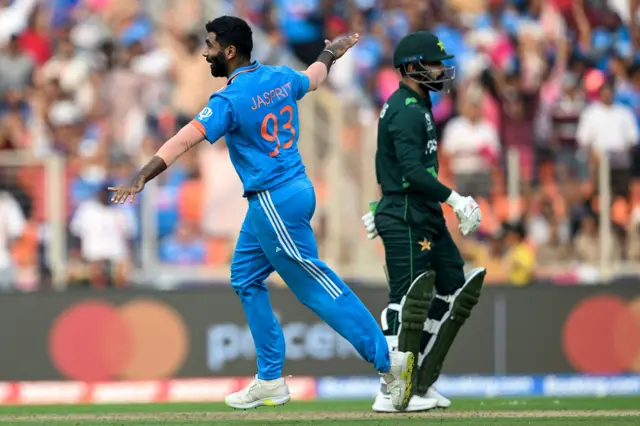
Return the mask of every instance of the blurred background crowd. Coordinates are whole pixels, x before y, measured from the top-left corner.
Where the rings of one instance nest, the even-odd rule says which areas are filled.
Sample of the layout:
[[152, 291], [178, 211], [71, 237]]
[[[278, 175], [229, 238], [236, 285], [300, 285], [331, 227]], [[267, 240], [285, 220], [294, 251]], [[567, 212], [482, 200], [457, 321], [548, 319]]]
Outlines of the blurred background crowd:
[[[485, 217], [479, 233], [463, 240], [455, 229], [455, 216], [449, 221], [468, 265], [487, 265], [491, 282], [523, 286], [539, 279], [569, 284], [598, 282], [602, 264], [640, 263], [640, 165], [638, 127], [640, 123], [640, 10], [636, 0], [238, 0], [232, 2], [191, 0], [0, 0], [0, 290], [32, 290], [47, 286], [51, 269], [48, 263], [47, 191], [51, 191], [42, 162], [55, 155], [64, 157], [62, 202], [65, 214], [68, 282], [97, 287], [130, 285], [141, 260], [140, 247], [142, 222], [152, 220], [157, 242], [153, 255], [161, 265], [227, 265], [245, 209], [241, 185], [228, 159], [224, 142], [198, 147], [161, 176], [152, 194], [153, 218], [141, 210], [139, 201], [127, 206], [110, 206], [105, 187], [125, 181], [163, 142], [200, 111], [211, 93], [226, 83], [211, 77], [201, 55], [205, 21], [228, 12], [248, 18], [257, 31], [256, 59], [266, 63], [280, 62], [285, 55], [294, 57], [301, 67], [314, 61], [325, 41], [350, 31], [361, 33], [361, 42], [333, 67], [328, 87], [342, 98], [356, 101], [363, 114], [353, 125], [375, 127], [376, 111], [398, 86], [399, 76], [389, 63], [395, 44], [410, 30], [431, 29], [455, 57], [457, 85], [450, 94], [433, 94], [434, 114], [440, 136], [441, 178], [461, 193], [477, 197]], [[610, 233], [606, 254], [600, 230], [603, 156], [607, 163]], [[365, 202], [350, 214], [359, 218], [367, 207]], [[10, 152], [20, 154], [20, 164], [7, 160]]]

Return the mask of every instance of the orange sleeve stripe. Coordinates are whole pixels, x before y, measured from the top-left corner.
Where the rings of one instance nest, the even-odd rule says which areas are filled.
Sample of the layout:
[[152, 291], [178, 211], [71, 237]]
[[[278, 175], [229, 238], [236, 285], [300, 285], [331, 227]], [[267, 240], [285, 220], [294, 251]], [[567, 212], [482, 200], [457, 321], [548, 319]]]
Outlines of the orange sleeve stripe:
[[191, 121], [191, 125], [192, 123], [206, 138], [206, 131], [202, 123], [201, 123], [195, 119]]

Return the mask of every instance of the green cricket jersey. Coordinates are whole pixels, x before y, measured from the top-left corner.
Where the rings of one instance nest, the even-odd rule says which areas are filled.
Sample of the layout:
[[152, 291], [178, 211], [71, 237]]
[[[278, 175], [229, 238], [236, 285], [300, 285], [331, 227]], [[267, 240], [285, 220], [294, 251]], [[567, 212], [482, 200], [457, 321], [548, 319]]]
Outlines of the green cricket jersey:
[[394, 92], [382, 108], [379, 121], [376, 160], [376, 176], [384, 197], [402, 195], [408, 196], [412, 204], [420, 204], [437, 214], [442, 215], [441, 203], [449, 197], [451, 190], [438, 181], [438, 149], [436, 129], [432, 113], [430, 100], [420, 96], [402, 82], [399, 89]]

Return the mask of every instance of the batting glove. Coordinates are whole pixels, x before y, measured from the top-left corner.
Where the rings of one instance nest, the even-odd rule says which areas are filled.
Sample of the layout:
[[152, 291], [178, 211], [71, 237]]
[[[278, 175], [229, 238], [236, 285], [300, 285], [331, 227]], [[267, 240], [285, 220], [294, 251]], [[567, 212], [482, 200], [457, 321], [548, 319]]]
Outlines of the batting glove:
[[446, 203], [452, 207], [460, 222], [459, 227], [458, 227], [460, 231], [465, 237], [479, 228], [482, 218], [481, 212], [478, 203], [471, 197], [466, 197], [460, 196], [457, 192], [453, 191]]
[[375, 226], [375, 221], [373, 212], [368, 212], [368, 213], [361, 217], [365, 228], [367, 232], [367, 235], [370, 240], [374, 239], [379, 236]]

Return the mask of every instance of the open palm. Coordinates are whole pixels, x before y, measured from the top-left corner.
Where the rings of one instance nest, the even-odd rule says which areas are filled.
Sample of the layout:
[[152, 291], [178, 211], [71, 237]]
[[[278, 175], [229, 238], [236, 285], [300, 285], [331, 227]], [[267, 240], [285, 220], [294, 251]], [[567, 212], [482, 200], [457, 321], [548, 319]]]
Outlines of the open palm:
[[358, 33], [354, 33], [354, 34], [344, 37], [339, 38], [332, 42], [328, 40], [325, 40], [325, 48], [330, 51], [335, 55], [335, 60], [341, 57], [351, 48], [358, 42], [360, 37]]

